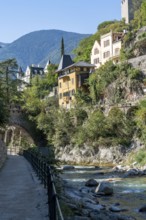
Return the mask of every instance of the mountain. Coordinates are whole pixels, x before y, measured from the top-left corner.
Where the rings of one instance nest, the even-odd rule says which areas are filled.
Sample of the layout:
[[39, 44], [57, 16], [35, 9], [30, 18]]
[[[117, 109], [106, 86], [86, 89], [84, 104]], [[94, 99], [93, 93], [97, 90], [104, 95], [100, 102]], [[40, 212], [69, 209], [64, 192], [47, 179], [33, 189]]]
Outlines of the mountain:
[[23, 69], [24, 71], [27, 66], [28, 65], [35, 64], [39, 64], [43, 66], [45, 66], [45, 65], [49, 59], [50, 59], [52, 63], [59, 63], [60, 58], [61, 42], [62, 37], [63, 37], [65, 46], [65, 53], [71, 55], [72, 54], [72, 50], [76, 48], [81, 40], [91, 35], [89, 34], [82, 34], [57, 30], [39, 30], [41, 31], [37, 31], [29, 33], [23, 36], [11, 43], [6, 46], [1, 48], [0, 51], [0, 60], [3, 60], [11, 58], [16, 58], [18, 65], [20, 65]]
[[4, 43], [0, 42], [0, 49], [8, 45], [8, 43]]

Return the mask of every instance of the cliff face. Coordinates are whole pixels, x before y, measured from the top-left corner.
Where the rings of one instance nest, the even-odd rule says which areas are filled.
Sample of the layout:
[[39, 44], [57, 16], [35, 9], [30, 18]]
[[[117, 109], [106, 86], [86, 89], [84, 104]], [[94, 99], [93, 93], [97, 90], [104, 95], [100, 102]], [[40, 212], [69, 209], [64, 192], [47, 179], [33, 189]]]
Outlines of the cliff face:
[[92, 147], [94, 146], [89, 146], [85, 144], [81, 147], [76, 147], [71, 145], [67, 145], [65, 148], [61, 147], [57, 149], [56, 148], [55, 156], [56, 154], [56, 158], [65, 163], [72, 164], [81, 164], [92, 165], [111, 164], [109, 165], [115, 164], [120, 162], [126, 153], [126, 148], [123, 146], [117, 146], [113, 147], [113, 146], [107, 148], [102, 146], [97, 148]]
[[134, 58], [128, 60], [128, 62], [132, 64], [134, 68], [140, 69], [146, 77], [146, 55], [142, 55], [144, 56], [141, 56]]

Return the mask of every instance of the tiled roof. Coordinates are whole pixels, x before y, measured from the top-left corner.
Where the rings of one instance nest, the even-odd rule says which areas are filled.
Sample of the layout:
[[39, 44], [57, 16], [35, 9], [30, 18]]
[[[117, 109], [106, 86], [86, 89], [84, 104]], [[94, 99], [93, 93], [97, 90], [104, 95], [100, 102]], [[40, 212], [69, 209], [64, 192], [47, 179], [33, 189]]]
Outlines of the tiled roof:
[[60, 62], [58, 67], [57, 72], [62, 70], [67, 67], [73, 64], [73, 62], [70, 56], [71, 55], [62, 55]]
[[75, 63], [71, 66], [82, 67], [94, 67], [96, 65], [92, 64], [82, 61], [79, 62]]

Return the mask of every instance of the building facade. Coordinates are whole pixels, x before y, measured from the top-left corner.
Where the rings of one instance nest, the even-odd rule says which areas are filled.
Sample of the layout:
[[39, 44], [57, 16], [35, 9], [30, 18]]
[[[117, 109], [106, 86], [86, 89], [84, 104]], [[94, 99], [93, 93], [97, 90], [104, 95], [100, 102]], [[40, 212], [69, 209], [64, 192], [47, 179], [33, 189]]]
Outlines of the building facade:
[[119, 61], [120, 52], [123, 33], [115, 33], [111, 31], [112, 32], [110, 32], [106, 34], [101, 36], [100, 39], [100, 43], [97, 41], [95, 41], [93, 47], [92, 46], [91, 57], [91, 64], [93, 64], [98, 68], [102, 65], [104, 64], [111, 59], [111, 61], [112, 59], [115, 63]]
[[40, 76], [44, 75], [44, 68], [39, 66], [31, 65], [32, 66], [28, 66], [26, 69], [25, 76], [24, 74], [23, 80], [27, 83], [29, 84], [31, 79], [32, 78], [37, 75], [41, 75]]
[[[58, 90], [59, 102], [59, 106], [60, 106], [67, 109], [72, 107], [75, 99], [74, 96], [78, 89], [83, 88], [81, 89], [86, 89], [85, 82], [87, 78], [88, 80], [90, 73], [92, 73], [94, 71], [95, 65], [90, 64], [82, 61], [82, 62], [73, 63], [69, 55], [63, 55], [60, 62], [59, 67], [57, 71], [58, 75]], [[70, 63], [71, 63], [71, 65], [67, 65]]]

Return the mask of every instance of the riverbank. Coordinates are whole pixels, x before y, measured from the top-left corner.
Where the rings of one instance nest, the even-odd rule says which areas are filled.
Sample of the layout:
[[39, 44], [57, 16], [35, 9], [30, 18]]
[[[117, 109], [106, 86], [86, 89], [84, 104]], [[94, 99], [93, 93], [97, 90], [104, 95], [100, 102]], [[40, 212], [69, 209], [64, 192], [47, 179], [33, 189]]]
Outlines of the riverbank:
[[[75, 169], [68, 169], [62, 171], [61, 177], [63, 180], [63, 199], [73, 212], [74, 217], [67, 219], [90, 219], [111, 220], [142, 220], [146, 218], [146, 212], [141, 212], [139, 211], [142, 206], [146, 205], [146, 176], [140, 177], [134, 177], [124, 178], [124, 172], [116, 172], [110, 167], [97, 167], [99, 168], [91, 167], [87, 167], [75, 166]], [[88, 179], [93, 179], [99, 183], [105, 182], [109, 183], [113, 190], [113, 194], [107, 195], [95, 193], [97, 186], [89, 187], [85, 185]]]

